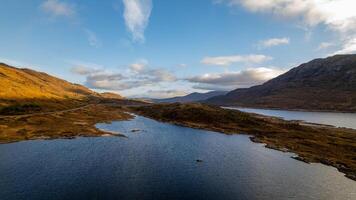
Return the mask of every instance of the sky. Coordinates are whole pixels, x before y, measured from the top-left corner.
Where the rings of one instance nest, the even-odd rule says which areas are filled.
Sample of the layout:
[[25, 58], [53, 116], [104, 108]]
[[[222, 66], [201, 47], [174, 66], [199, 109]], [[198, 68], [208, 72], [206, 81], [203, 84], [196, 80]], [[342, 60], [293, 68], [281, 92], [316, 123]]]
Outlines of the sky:
[[0, 61], [18, 67], [24, 67], [45, 72], [72, 82], [82, 84], [99, 92], [110, 91], [129, 97], [164, 98], [183, 95], [193, 92], [206, 92], [214, 90], [231, 90], [260, 84], [312, 59], [326, 57], [331, 55], [356, 53], [356, 0], [99, 0], [0, 0]]

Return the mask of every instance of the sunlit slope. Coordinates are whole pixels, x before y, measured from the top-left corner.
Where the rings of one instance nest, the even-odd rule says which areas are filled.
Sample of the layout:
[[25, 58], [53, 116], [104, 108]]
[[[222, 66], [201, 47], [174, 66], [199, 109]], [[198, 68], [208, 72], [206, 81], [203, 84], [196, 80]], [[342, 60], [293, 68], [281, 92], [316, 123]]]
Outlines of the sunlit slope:
[[96, 93], [83, 86], [75, 84], [70, 83], [61, 79], [56, 78], [45, 73], [39, 72], [33, 71], [35, 70], [14, 68], [4, 64], [0, 64], [0, 99], [12, 99], [16, 100], [25, 99], [66, 99], [70, 98], [75, 99], [84, 99], [92, 95], [96, 96]]
[[10, 106], [9, 111], [6, 111], [6, 114], [31, 112], [35, 110], [38, 111], [44, 111], [62, 109], [74, 107], [84, 104], [95, 99], [101, 95], [81, 85], [71, 83], [44, 73], [28, 69], [15, 68], [2, 63], [0, 63], [0, 110], [4, 111], [4, 108]]

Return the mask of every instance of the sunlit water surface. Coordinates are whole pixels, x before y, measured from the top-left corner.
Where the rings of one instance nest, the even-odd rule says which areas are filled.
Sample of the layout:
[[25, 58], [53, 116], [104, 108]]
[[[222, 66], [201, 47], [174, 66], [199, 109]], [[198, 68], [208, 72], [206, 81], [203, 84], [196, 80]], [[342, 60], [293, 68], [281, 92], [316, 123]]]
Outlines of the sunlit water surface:
[[270, 116], [280, 117], [289, 120], [300, 120], [308, 122], [321, 124], [332, 125], [338, 127], [344, 127], [349, 128], [356, 129], [356, 113], [345, 113], [323, 112], [316, 112], [294, 111], [281, 110], [263, 109], [243, 108], [235, 107], [225, 107], [231, 109], [235, 109], [240, 110], [246, 112], [255, 113]]

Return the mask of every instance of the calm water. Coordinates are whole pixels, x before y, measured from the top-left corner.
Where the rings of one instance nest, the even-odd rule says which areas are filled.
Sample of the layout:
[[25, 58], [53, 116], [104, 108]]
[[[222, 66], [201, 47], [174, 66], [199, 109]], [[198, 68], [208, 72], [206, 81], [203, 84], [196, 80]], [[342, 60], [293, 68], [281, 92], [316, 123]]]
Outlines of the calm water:
[[[131, 121], [97, 125], [103, 129], [124, 133], [129, 138], [111, 137], [89, 138], [80, 138], [72, 140], [63, 140], [29, 141], [0, 145], [0, 200], [13, 199], [140, 199], [239, 199], [356, 199], [356, 182], [346, 178], [334, 168], [318, 164], [309, 165], [290, 158], [291, 154], [284, 153], [265, 148], [260, 144], [251, 143], [247, 136], [229, 136], [217, 133], [165, 124], [141, 117], [137, 118]], [[140, 132], [131, 132], [132, 129], [140, 129]], [[197, 158], [204, 162], [196, 162]]]
[[338, 127], [344, 127], [356, 129], [356, 113], [342, 113], [320, 112], [313, 112], [295, 111], [277, 110], [263, 109], [241, 108], [227, 107], [225, 108], [234, 109], [241, 110], [241, 111], [260, 114], [270, 116], [281, 117], [287, 120], [302, 120], [308, 122], [323, 124], [332, 125]]

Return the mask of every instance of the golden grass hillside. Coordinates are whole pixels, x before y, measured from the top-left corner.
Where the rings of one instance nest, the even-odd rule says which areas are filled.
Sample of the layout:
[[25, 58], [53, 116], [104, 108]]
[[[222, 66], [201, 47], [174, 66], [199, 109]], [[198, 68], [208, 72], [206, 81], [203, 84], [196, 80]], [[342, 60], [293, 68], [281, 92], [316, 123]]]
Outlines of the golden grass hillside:
[[125, 98], [120, 95], [115, 93], [107, 92], [103, 92], [105, 93], [100, 93], [100, 95], [102, 98], [111, 99], [118, 99], [120, 100]]
[[0, 109], [13, 106], [9, 108], [16, 110], [16, 108], [35, 108], [39, 107], [42, 109], [51, 110], [67, 108], [76, 106], [101, 95], [81, 85], [71, 83], [44, 73], [35, 71], [30, 69], [23, 69], [12, 67], [6, 64], [0, 63]]
[[96, 95], [96, 93], [83, 86], [76, 84], [71, 83], [66, 81], [52, 76], [42, 72], [37, 72], [33, 70], [27, 69], [21, 69], [9, 66], [5, 64], [0, 64], [0, 81], [1, 85], [0, 90], [0, 98], [5, 99], [17, 99], [38, 98], [49, 99], [53, 98], [60, 99], [72, 98], [77, 99], [81, 99], [85, 98], [89, 95]]

